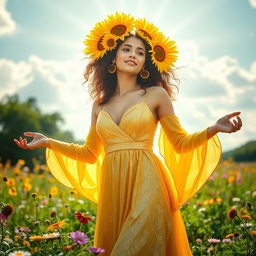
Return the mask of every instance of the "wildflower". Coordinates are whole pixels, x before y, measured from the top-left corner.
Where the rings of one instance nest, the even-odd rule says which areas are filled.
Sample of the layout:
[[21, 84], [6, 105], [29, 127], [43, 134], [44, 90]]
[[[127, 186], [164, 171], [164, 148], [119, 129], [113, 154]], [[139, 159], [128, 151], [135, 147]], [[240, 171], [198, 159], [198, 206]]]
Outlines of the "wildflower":
[[231, 200], [234, 202], [240, 202], [240, 198], [236, 197], [235, 197]]
[[17, 163], [20, 167], [21, 166], [25, 165], [25, 161], [23, 159], [19, 159]]
[[4, 182], [7, 182], [8, 180], [7, 176], [5, 176], [2, 178]]
[[36, 199], [37, 195], [36, 193], [32, 193], [31, 195], [34, 199], [35, 197]]
[[71, 232], [70, 234], [70, 238], [75, 242], [79, 244], [84, 244], [88, 243], [88, 238], [86, 234], [82, 232], [78, 231], [74, 231], [76, 232]]
[[197, 243], [201, 243], [203, 241], [199, 238], [197, 239], [196, 240]]
[[256, 236], [256, 230], [252, 230], [254, 231], [250, 231], [252, 235]]
[[208, 253], [212, 253], [210, 252], [214, 251], [214, 247], [212, 246], [210, 246], [207, 250]]
[[252, 206], [251, 202], [246, 202], [246, 207], [248, 208], [252, 208]]
[[242, 218], [247, 219], [251, 219], [253, 218], [249, 215], [244, 215], [242, 216], [240, 217]]
[[45, 239], [44, 236], [30, 236], [29, 239], [34, 241], [43, 240]]
[[100, 248], [96, 248], [88, 246], [89, 251], [90, 251], [96, 255], [102, 253], [106, 252], [105, 251], [104, 249]]
[[229, 176], [227, 180], [229, 184], [230, 183], [233, 183], [235, 181], [235, 177], [233, 176]]
[[58, 188], [56, 186], [53, 186], [52, 188], [51, 186], [50, 193], [53, 197], [54, 196], [58, 194]]
[[57, 222], [53, 224], [52, 224], [46, 229], [50, 230], [53, 230], [57, 228], [61, 228], [65, 223], [65, 221], [60, 221], [58, 222]]
[[230, 208], [232, 209], [229, 209], [228, 213], [228, 217], [231, 219], [234, 219], [237, 215], [237, 210], [234, 208]]
[[55, 239], [60, 237], [60, 233], [56, 232], [57, 233], [51, 233], [45, 234], [42, 236], [46, 239]]
[[25, 239], [23, 242], [23, 245], [28, 246], [32, 245], [27, 241]]
[[51, 218], [52, 216], [52, 218], [56, 216], [56, 211], [51, 211], [50, 216]]
[[222, 241], [220, 239], [210, 238], [212, 239], [207, 239], [208, 242], [214, 244], [219, 243]]
[[229, 239], [224, 238], [226, 239], [222, 239], [222, 243], [231, 243], [232, 242], [231, 239], [227, 238]]
[[256, 197], [256, 191], [255, 191], [253, 192], [252, 193], [252, 197]]
[[26, 227], [20, 226], [22, 227], [15, 227], [15, 233], [17, 234], [29, 232], [32, 230]]
[[89, 216], [84, 213], [76, 212], [75, 215], [80, 222], [80, 223], [84, 223], [88, 224], [88, 221], [91, 220], [92, 222], [93, 219], [89, 217]]
[[13, 211], [13, 207], [10, 205], [5, 205], [2, 209], [0, 215], [0, 221], [7, 221], [9, 217], [12, 213]]
[[9, 252], [8, 256], [31, 256], [31, 253], [30, 252], [22, 251], [15, 251], [10, 253]]
[[7, 185], [11, 187], [15, 186], [16, 182], [15, 183], [15, 179], [11, 178], [9, 178], [6, 182]]
[[9, 188], [8, 192], [10, 194], [8, 195], [14, 196], [18, 195], [17, 194], [16, 188], [15, 187]]
[[226, 238], [233, 237], [234, 235], [234, 233], [229, 233], [231, 234], [226, 235]]
[[32, 185], [29, 183], [24, 183], [23, 186], [23, 191], [26, 192], [30, 191], [32, 189]]

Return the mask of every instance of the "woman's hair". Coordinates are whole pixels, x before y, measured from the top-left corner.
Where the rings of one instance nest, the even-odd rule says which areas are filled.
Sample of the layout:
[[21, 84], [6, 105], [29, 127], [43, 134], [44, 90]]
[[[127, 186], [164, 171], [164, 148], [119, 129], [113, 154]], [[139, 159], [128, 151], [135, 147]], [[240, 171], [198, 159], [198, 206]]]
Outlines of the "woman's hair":
[[[97, 60], [90, 60], [85, 70], [84, 74], [85, 82], [89, 81], [89, 93], [92, 98], [97, 100], [98, 104], [105, 104], [114, 94], [116, 90], [117, 80], [116, 72], [112, 74], [107, 71], [108, 67], [112, 62], [116, 55], [118, 49], [124, 41], [119, 39], [117, 42], [117, 47], [103, 56]], [[148, 52], [151, 48], [149, 44], [142, 38], [135, 34], [130, 33], [125, 39], [134, 36], [140, 39], [144, 44], [146, 50], [145, 69], [149, 71], [150, 74], [148, 79], [142, 79], [138, 73], [137, 79], [137, 83], [143, 88], [155, 86], [159, 86], [165, 89], [172, 100], [175, 100], [173, 89], [174, 86], [178, 92], [178, 87], [170, 82], [171, 78], [179, 82], [181, 81], [175, 77], [173, 69], [169, 73], [165, 72], [159, 72], [151, 60], [151, 52]]]

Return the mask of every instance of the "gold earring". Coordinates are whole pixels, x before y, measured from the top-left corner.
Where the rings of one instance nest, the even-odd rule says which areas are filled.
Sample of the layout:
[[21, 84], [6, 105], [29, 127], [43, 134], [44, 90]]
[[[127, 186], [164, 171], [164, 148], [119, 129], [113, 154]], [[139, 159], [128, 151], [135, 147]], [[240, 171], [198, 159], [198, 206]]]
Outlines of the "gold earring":
[[108, 68], [108, 72], [112, 74], [116, 72], [116, 65], [113, 63], [109, 65]]
[[148, 79], [148, 78], [150, 74], [148, 70], [145, 70], [143, 67], [143, 69], [140, 73], [140, 77], [143, 79]]

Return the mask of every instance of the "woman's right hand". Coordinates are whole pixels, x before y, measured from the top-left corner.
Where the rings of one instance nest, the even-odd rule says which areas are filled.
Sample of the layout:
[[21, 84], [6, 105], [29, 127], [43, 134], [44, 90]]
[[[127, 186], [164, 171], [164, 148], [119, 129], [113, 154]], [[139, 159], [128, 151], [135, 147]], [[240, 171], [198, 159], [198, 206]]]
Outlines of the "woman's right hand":
[[33, 137], [33, 139], [29, 144], [26, 139], [26, 138], [19, 137], [19, 140], [14, 139], [14, 141], [20, 148], [27, 149], [31, 149], [31, 150], [36, 148], [43, 147], [49, 147], [48, 138], [42, 134], [34, 132], [24, 132], [25, 137], [26, 136]]

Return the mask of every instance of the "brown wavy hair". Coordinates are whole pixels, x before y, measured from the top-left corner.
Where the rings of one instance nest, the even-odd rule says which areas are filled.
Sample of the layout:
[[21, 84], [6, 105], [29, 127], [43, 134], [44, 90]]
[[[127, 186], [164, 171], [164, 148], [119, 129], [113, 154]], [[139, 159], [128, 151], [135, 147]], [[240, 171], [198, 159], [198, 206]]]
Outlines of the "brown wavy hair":
[[[100, 104], [105, 104], [114, 94], [116, 90], [117, 80], [116, 73], [112, 74], [107, 71], [108, 66], [112, 63], [112, 61], [115, 57], [118, 49], [124, 41], [119, 39], [117, 42], [117, 47], [103, 56], [97, 60], [90, 60], [86, 68], [84, 73], [85, 83], [89, 80], [89, 93], [93, 100], [94, 98]], [[159, 72], [151, 60], [151, 52], [148, 52], [151, 48], [149, 44], [142, 38], [138, 34], [134, 33], [130, 33], [125, 39], [134, 36], [140, 39], [143, 43], [145, 47], [146, 51], [145, 65], [145, 69], [149, 71], [150, 75], [148, 79], [142, 79], [138, 73], [137, 79], [137, 83], [143, 88], [155, 86], [159, 86], [165, 89], [172, 100], [175, 100], [173, 88], [176, 88], [178, 93], [179, 90], [177, 85], [171, 83], [171, 79], [175, 80], [179, 85], [180, 80], [176, 78], [174, 72], [174, 68], [169, 72]]]

